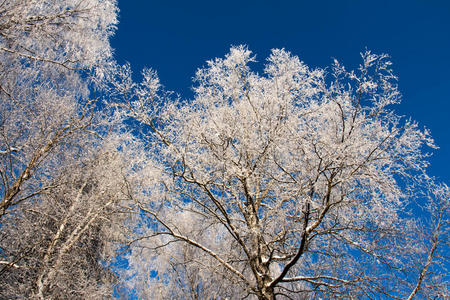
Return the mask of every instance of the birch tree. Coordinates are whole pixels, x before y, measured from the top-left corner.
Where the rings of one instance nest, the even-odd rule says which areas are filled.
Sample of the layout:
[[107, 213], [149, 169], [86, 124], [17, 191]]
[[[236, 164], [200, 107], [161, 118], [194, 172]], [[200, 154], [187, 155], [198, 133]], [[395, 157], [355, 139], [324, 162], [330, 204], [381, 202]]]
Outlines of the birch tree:
[[106, 251], [112, 230], [119, 232], [112, 221], [120, 222], [120, 216], [112, 217], [123, 194], [121, 161], [116, 155], [117, 149], [105, 146], [114, 122], [109, 114], [95, 108], [100, 99], [93, 92], [104, 88], [103, 75], [112, 63], [112, 52], [108, 41], [116, 26], [117, 7], [115, 0], [71, 0], [57, 1], [14, 0], [0, 2], [0, 193], [0, 221], [2, 229], [0, 243], [1, 298], [67, 299], [111, 297], [116, 276], [106, 267], [112, 254]]
[[0, 296], [10, 299], [18, 297], [33, 299], [90, 299], [111, 298], [118, 278], [109, 267], [115, 255], [114, 245], [126, 239], [120, 225], [124, 218], [124, 214], [120, 214], [119, 206], [127, 197], [124, 162], [114, 143], [106, 143], [100, 148], [84, 149], [84, 155], [76, 157], [74, 161], [67, 161], [59, 174], [55, 174], [58, 184], [49, 191], [40, 194], [34, 202], [29, 201], [22, 204], [20, 209], [4, 216], [0, 242], [2, 250], [2, 263], [0, 266], [1, 280]]
[[[146, 69], [141, 85], [132, 84], [127, 66], [117, 73], [116, 87], [125, 98], [120, 104], [130, 117], [140, 122], [138, 137], [145, 141], [148, 157], [141, 172], [142, 184], [135, 187], [133, 193], [135, 212], [142, 216], [134, 231], [141, 235], [130, 246], [131, 284], [144, 298], [299, 299], [362, 299], [424, 297], [446, 297], [447, 281], [444, 254], [448, 247], [448, 190], [446, 186], [429, 191], [430, 208], [439, 199], [442, 208], [424, 217], [432, 223], [421, 228], [417, 210], [426, 198], [420, 192], [431, 187], [431, 179], [426, 174], [428, 151], [436, 147], [428, 131], [419, 127], [416, 122], [398, 116], [391, 108], [401, 100], [388, 56], [363, 52], [360, 68], [348, 72], [337, 60], [327, 69], [312, 69], [285, 50], [273, 50], [262, 74], [252, 72], [250, 66], [256, 59], [246, 47], [234, 47], [226, 57], [209, 61], [196, 74], [195, 96], [192, 100], [168, 101], [155, 72]], [[433, 264], [439, 255], [441, 264]]]
[[72, 137], [79, 138], [79, 133], [88, 131], [94, 117], [92, 112], [96, 99], [89, 92], [89, 84], [93, 78], [101, 79], [103, 73], [111, 61], [111, 49], [108, 40], [115, 28], [117, 7], [115, 1], [91, 0], [37, 1], [14, 0], [0, 2], [0, 161], [1, 189], [2, 197], [0, 204], [1, 215], [5, 214], [8, 209], [48, 188], [38, 182], [40, 176], [50, 176], [46, 170], [52, 169], [52, 162], [57, 161], [56, 156], [64, 153], [64, 147], [71, 143]]

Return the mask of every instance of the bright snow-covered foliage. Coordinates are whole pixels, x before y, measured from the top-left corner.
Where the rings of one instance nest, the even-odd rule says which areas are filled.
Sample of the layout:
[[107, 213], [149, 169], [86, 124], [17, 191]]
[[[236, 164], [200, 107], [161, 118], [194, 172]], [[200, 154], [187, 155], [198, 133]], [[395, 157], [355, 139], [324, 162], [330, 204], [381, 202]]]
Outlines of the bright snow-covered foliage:
[[[139, 137], [146, 141], [149, 150], [145, 168], [146, 192], [136, 196], [136, 209], [145, 216], [147, 225], [138, 229], [142, 236], [134, 245], [131, 257], [136, 288], [148, 298], [179, 298], [189, 294], [195, 298], [239, 298], [251, 295], [260, 299], [273, 299], [277, 295], [294, 298], [334, 297], [352, 298], [388, 296], [404, 297], [412, 291], [431, 247], [417, 246], [417, 225], [405, 212], [419, 198], [417, 186], [427, 183], [425, 169], [428, 163], [425, 145], [435, 147], [427, 130], [420, 130], [416, 123], [401, 118], [392, 111], [390, 105], [399, 102], [400, 96], [387, 56], [363, 52], [361, 67], [355, 71], [348, 71], [336, 61], [329, 69], [312, 69], [285, 50], [272, 50], [263, 75], [252, 72], [249, 65], [256, 59], [246, 47], [233, 47], [225, 58], [212, 60], [196, 74], [195, 96], [193, 100], [164, 102], [156, 74], [146, 71], [142, 86], [130, 86], [128, 68], [122, 69], [116, 87], [129, 96], [134, 88], [137, 92], [124, 104], [130, 116], [142, 122], [143, 126]], [[422, 290], [437, 295], [443, 291], [430, 279], [428, 287], [421, 283]]]
[[115, 27], [117, 7], [115, 1], [103, 0], [33, 1], [15, 0], [0, 2], [0, 101], [0, 115], [2, 136], [0, 140], [2, 181], [1, 191], [5, 194], [0, 204], [0, 209], [4, 210], [13, 205], [24, 189], [23, 185], [32, 177], [31, 173], [45, 160], [51, 161], [53, 157], [50, 153], [61, 144], [90, 126], [92, 119], [91, 110], [96, 99], [90, 99], [88, 84], [91, 79], [99, 83], [100, 76], [88, 76], [90, 72], [95, 72], [99, 75], [103, 74], [111, 59], [111, 51], [108, 39]]
[[115, 28], [117, 8], [115, 0], [0, 0], [0, 211], [0, 299], [78, 299], [111, 297], [116, 276], [104, 266], [110, 257], [107, 245], [114, 231], [119, 232], [114, 224], [120, 223], [120, 216], [111, 217], [117, 208], [116, 204], [125, 198], [121, 165], [123, 156], [117, 154], [117, 144], [106, 142], [112, 139], [106, 134], [112, 131], [113, 122], [107, 113], [94, 109], [98, 99], [91, 96], [92, 88], [103, 88], [102, 75], [111, 65], [112, 57], [109, 39]]
[[[435, 147], [429, 133], [412, 121], [400, 117], [391, 109], [401, 99], [388, 57], [364, 52], [359, 70], [348, 71], [336, 61], [329, 69], [312, 69], [285, 50], [273, 50], [261, 75], [250, 70], [256, 58], [246, 47], [233, 47], [225, 58], [213, 60], [197, 72], [194, 100], [179, 100], [163, 90], [155, 70], [145, 69], [142, 84], [133, 83], [130, 66], [115, 66], [109, 40], [116, 26], [117, 4], [115, 0], [0, 0], [0, 226], [0, 298], [61, 299], [111, 298], [116, 292], [128, 297], [126, 285], [143, 299], [219, 299], [256, 298], [260, 299], [377, 298], [449, 297], [447, 271], [449, 187], [436, 184], [426, 173], [428, 149]], [[111, 269], [116, 256], [129, 258], [127, 267]], [[97, 89], [106, 102], [93, 96]]]

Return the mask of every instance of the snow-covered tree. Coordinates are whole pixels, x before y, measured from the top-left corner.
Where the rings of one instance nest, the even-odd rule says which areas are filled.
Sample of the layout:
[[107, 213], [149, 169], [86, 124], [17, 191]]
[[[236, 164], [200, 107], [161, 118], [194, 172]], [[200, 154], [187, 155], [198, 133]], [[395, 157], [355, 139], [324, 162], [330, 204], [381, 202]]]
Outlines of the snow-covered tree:
[[4, 216], [0, 240], [2, 260], [0, 267], [1, 279], [0, 296], [6, 299], [20, 298], [37, 299], [99, 299], [111, 297], [118, 278], [108, 267], [115, 255], [114, 249], [115, 243], [125, 240], [121, 226], [124, 214], [120, 214], [119, 206], [127, 197], [127, 192], [123, 154], [117, 151], [118, 142], [110, 141], [104, 143], [101, 147], [85, 148], [82, 155], [76, 156], [53, 174], [54, 187], [39, 194], [34, 201], [26, 201], [17, 209]]
[[170, 101], [160, 92], [161, 87], [155, 72], [144, 70], [142, 85], [133, 85], [126, 67], [116, 74], [116, 87], [126, 99], [119, 103], [130, 117], [140, 122], [140, 131], [135, 127], [136, 136], [146, 142], [147, 158], [136, 172], [142, 181], [133, 189], [134, 209], [141, 217], [133, 230], [141, 236], [130, 244], [130, 284], [147, 299], [192, 298], [237, 299], [244, 298], [272, 299], [347, 298], [353, 299], [404, 298], [411, 296], [437, 297], [446, 295], [445, 251], [447, 246], [449, 192], [446, 186], [436, 186], [426, 174], [428, 149], [436, 147], [427, 130], [420, 129], [416, 123], [395, 114], [391, 107], [401, 100], [388, 56], [364, 52], [359, 70], [348, 71], [336, 61], [327, 69], [312, 69], [285, 50], [273, 50], [262, 74], [252, 72], [249, 65], [256, 60], [246, 47], [234, 47], [225, 58], [212, 60], [197, 73], [194, 100]]
[[91, 112], [97, 99], [89, 94], [88, 86], [92, 80], [99, 84], [105, 69], [111, 64], [111, 50], [108, 39], [115, 28], [117, 7], [114, 0], [71, 0], [57, 1], [13, 0], [0, 2], [0, 157], [1, 193], [0, 210], [2, 215], [11, 207], [47, 188], [38, 182], [40, 176], [49, 176], [45, 171], [53, 168], [52, 164], [62, 160], [61, 156], [72, 139], [77, 140], [80, 133], [89, 129], [94, 116]]
[[[379, 298], [448, 297], [447, 271], [449, 187], [435, 183], [426, 173], [428, 149], [435, 147], [429, 133], [410, 120], [398, 116], [391, 107], [401, 99], [387, 56], [365, 52], [359, 70], [348, 71], [337, 61], [328, 69], [311, 69], [285, 50], [273, 50], [263, 74], [252, 72], [249, 65], [256, 60], [246, 47], [234, 47], [225, 58], [211, 61], [197, 73], [194, 100], [178, 100], [164, 92], [154, 70], [144, 70], [142, 84], [132, 82], [129, 66], [115, 67], [109, 40], [116, 26], [117, 4], [115, 0], [0, 0], [0, 235], [0, 298], [66, 299], [111, 298], [119, 275], [140, 297], [149, 299], [250, 298], [267, 299], [284, 298]], [[128, 267], [112, 271], [109, 267], [118, 245], [128, 260]], [[98, 97], [118, 97], [118, 102], [102, 101]]]
[[95, 109], [99, 99], [93, 92], [104, 87], [103, 76], [112, 63], [112, 54], [109, 39], [116, 26], [117, 5], [115, 0], [10, 0], [0, 2], [0, 212], [1, 235], [0, 248], [1, 298], [76, 299], [111, 297], [115, 276], [105, 268], [112, 254], [107, 252], [109, 240], [119, 238], [110, 234], [119, 231], [116, 226], [122, 218], [114, 214], [125, 192], [121, 156], [116, 154], [117, 149], [106, 143], [116, 135], [111, 133], [115, 119], [103, 110]]

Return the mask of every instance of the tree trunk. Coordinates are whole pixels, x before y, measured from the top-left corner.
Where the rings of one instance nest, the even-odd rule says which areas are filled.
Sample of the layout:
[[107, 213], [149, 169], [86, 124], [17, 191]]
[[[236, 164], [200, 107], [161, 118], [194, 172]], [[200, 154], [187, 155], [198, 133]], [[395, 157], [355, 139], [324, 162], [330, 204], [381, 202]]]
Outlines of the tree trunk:
[[258, 295], [258, 299], [261, 300], [275, 300], [275, 298], [274, 291], [272, 287], [264, 287], [262, 290], [260, 295]]

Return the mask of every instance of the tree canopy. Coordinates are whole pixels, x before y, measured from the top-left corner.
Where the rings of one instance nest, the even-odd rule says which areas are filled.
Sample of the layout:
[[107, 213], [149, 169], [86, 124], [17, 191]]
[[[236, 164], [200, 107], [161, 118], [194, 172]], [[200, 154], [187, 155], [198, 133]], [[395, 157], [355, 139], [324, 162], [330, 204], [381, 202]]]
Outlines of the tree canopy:
[[[448, 199], [448, 187], [433, 186], [425, 171], [427, 164], [427, 149], [435, 147], [429, 134], [412, 121], [397, 116], [390, 107], [401, 100], [388, 56], [364, 52], [359, 70], [348, 71], [336, 61], [329, 69], [310, 69], [295, 56], [282, 49], [273, 50], [261, 75], [250, 70], [254, 57], [246, 47], [233, 47], [225, 58], [212, 60], [196, 74], [195, 96], [193, 100], [170, 101], [158, 92], [160, 86], [154, 72], [145, 71], [143, 84], [132, 87], [134, 97], [127, 98], [121, 106], [146, 129], [138, 135], [150, 148], [141, 177], [147, 177], [146, 193], [134, 196], [137, 210], [151, 222], [143, 232], [131, 255], [137, 275], [136, 284], [147, 298], [181, 298], [189, 293], [194, 298], [245, 298], [253, 295], [260, 299], [289, 298], [377, 298], [381, 295], [402, 298], [412, 293], [427, 256], [440, 257], [436, 247], [440, 242]], [[425, 199], [443, 206], [443, 211], [431, 224], [421, 225], [409, 212], [420, 209], [417, 202]], [[424, 295], [443, 295], [437, 274], [428, 284], [419, 284]], [[130, 91], [130, 85], [122, 85], [122, 95]], [[127, 78], [128, 72], [124, 69], [120, 78]], [[147, 280], [149, 272], [157, 272]]]
[[[130, 66], [115, 63], [109, 40], [117, 25], [117, 4], [115, 0], [13, 1], [0, 2], [0, 223], [0, 297], [12, 299], [98, 299], [136, 296], [143, 299], [311, 299], [448, 298], [448, 232], [449, 188], [427, 173], [430, 151], [437, 149], [429, 132], [412, 120], [399, 116], [394, 109], [401, 97], [388, 55], [363, 52], [360, 67], [349, 71], [337, 60], [328, 68], [311, 68], [285, 49], [273, 49], [260, 73], [252, 70], [256, 56], [245, 46], [232, 47], [226, 57], [213, 59], [196, 72], [193, 99], [186, 99], [164, 89], [155, 70], [144, 69], [141, 83], [133, 81]], [[120, 267], [120, 259], [128, 263]]]

